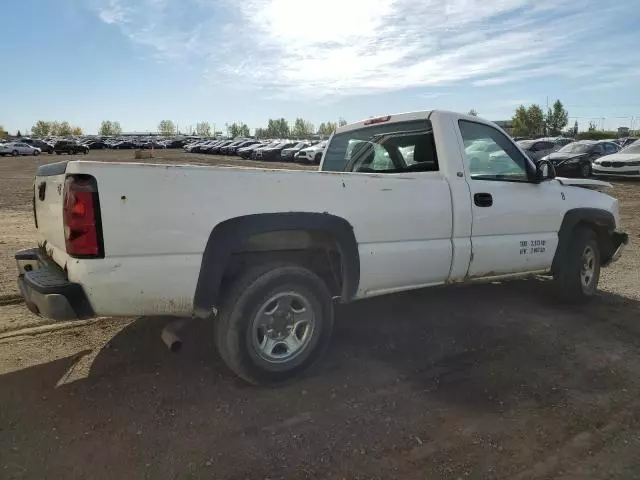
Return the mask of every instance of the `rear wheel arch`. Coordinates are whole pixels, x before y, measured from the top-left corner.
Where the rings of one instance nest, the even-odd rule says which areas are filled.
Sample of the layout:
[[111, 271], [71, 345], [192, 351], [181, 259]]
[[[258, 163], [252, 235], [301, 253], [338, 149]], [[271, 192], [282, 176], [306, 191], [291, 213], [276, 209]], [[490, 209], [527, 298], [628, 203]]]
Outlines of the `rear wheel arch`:
[[223, 280], [231, 261], [233, 254], [242, 249], [249, 239], [265, 234], [280, 232], [291, 233], [299, 231], [331, 238], [337, 249], [340, 257], [341, 288], [339, 294], [342, 301], [349, 301], [354, 297], [359, 285], [360, 271], [360, 263], [357, 242], [351, 225], [343, 218], [325, 213], [299, 212], [287, 212], [249, 215], [226, 220], [217, 225], [211, 232], [203, 254], [194, 300], [194, 309], [197, 315], [206, 316], [220, 303]]

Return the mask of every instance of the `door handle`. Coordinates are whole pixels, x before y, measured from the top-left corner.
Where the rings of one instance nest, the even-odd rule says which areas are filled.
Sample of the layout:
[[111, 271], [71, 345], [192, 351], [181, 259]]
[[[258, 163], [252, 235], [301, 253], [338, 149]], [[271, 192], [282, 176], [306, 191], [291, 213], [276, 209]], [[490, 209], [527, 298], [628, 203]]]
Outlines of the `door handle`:
[[478, 193], [474, 194], [474, 202], [476, 206], [481, 207], [491, 207], [493, 204], [493, 199], [491, 194], [487, 193]]

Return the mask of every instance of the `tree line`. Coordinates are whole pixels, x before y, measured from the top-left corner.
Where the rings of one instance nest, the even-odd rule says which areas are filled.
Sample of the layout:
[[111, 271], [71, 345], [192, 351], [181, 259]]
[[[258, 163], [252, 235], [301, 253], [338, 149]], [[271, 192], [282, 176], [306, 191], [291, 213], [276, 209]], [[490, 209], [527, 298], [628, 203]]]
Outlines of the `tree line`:
[[83, 131], [81, 127], [73, 126], [67, 121], [50, 121], [38, 120], [31, 128], [31, 135], [36, 137], [59, 136], [79, 136], [83, 135]]

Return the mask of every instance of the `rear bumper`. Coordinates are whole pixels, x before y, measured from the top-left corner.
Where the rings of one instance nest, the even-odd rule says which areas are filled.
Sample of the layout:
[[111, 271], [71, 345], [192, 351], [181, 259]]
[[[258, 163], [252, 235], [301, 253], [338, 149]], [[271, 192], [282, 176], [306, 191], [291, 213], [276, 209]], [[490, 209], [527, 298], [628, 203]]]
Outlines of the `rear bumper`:
[[21, 293], [29, 310], [38, 315], [60, 321], [67, 320], [90, 318], [96, 316], [81, 285], [68, 281], [64, 272], [55, 264], [47, 259], [43, 252], [39, 249], [31, 249], [18, 252], [15, 256], [19, 270], [18, 283]]

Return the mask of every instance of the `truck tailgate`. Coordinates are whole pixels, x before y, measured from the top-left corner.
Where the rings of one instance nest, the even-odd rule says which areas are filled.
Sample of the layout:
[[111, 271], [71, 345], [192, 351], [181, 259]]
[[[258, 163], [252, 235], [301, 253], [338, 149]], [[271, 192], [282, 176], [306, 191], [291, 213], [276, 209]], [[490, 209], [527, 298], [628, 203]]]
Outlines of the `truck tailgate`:
[[36, 218], [38, 241], [40, 245], [46, 244], [47, 250], [59, 264], [65, 262], [62, 257], [65, 252], [65, 242], [63, 218], [63, 201], [65, 174], [67, 162], [61, 162], [42, 166], [37, 169], [34, 184], [34, 214]]

